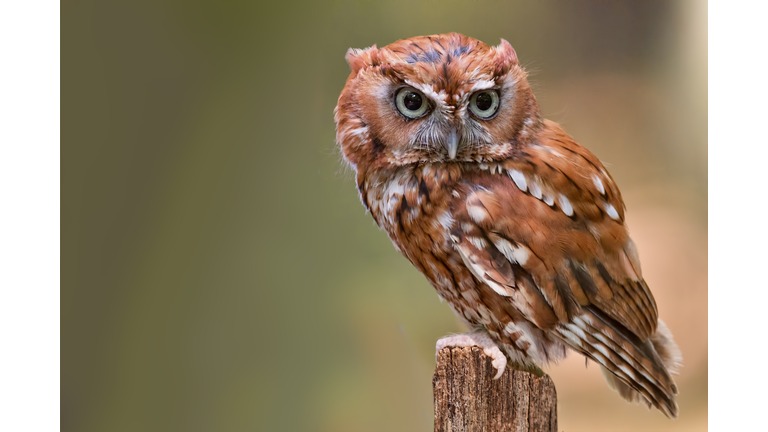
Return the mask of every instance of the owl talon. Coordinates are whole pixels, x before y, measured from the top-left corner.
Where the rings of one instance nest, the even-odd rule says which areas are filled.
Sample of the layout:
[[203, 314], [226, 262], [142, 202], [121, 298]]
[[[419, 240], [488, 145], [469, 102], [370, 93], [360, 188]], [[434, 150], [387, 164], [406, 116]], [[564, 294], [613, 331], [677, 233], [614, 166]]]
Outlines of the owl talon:
[[453, 335], [439, 339], [436, 344], [436, 355], [442, 349], [448, 347], [470, 347], [474, 346], [483, 349], [483, 352], [492, 359], [492, 365], [497, 371], [493, 379], [495, 380], [500, 378], [505, 370], [507, 363], [507, 357], [486, 333], [482, 332], [475, 332], [463, 334]]

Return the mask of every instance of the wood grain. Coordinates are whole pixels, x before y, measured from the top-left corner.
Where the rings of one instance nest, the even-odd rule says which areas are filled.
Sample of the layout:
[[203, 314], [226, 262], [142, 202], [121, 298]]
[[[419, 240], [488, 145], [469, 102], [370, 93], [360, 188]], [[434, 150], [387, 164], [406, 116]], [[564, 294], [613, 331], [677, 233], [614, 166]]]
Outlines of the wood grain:
[[538, 377], [530, 373], [516, 370], [508, 365], [503, 375], [497, 380], [492, 380], [495, 372], [490, 359], [478, 347], [447, 347], [438, 352], [436, 369], [433, 378], [434, 406], [434, 432], [557, 432], [557, 399], [555, 387], [549, 376]]

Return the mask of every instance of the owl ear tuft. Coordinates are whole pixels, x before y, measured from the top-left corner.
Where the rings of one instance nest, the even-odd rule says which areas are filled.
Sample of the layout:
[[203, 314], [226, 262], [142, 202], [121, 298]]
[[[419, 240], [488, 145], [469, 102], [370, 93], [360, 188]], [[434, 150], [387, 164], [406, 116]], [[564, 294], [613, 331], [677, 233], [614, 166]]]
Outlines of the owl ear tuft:
[[374, 66], [379, 63], [378, 54], [378, 49], [376, 45], [372, 45], [371, 47], [363, 49], [357, 49], [349, 48], [346, 54], [345, 58], [353, 73], [357, 73], [361, 68], [368, 66]]
[[518, 59], [515, 51], [508, 41], [501, 39], [501, 43], [497, 46], [493, 48], [495, 52], [494, 58], [495, 66], [495, 75], [501, 75], [506, 74], [510, 69], [518, 64]]

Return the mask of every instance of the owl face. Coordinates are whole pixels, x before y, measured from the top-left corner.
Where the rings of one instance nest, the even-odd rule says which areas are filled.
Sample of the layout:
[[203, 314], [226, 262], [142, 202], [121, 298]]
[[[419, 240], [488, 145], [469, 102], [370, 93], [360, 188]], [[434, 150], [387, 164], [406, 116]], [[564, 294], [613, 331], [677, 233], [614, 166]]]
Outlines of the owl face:
[[538, 107], [513, 48], [504, 39], [497, 47], [490, 47], [481, 42], [459, 34], [447, 34], [402, 40], [380, 49], [374, 46], [363, 50], [349, 49], [346, 58], [352, 70], [336, 109], [337, 139], [348, 162], [355, 166], [360, 164], [396, 166], [417, 163], [448, 162], [489, 162], [509, 157], [518, 145], [541, 126]]

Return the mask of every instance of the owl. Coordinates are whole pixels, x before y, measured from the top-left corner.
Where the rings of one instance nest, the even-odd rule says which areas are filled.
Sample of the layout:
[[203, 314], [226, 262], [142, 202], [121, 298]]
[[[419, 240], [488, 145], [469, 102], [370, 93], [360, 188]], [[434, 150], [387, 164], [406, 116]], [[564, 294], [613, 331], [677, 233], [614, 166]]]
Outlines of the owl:
[[678, 417], [677, 388], [671, 375], [679, 369], [682, 357], [667, 326], [659, 319], [656, 302], [642, 275], [638, 253], [625, 224], [625, 207], [615, 182], [598, 159], [564, 132], [558, 124], [543, 118], [514, 48], [505, 40], [493, 47], [458, 33], [404, 39], [382, 48], [350, 49], [345, 56], [351, 70], [335, 110], [336, 138], [344, 159], [356, 172], [356, 185], [362, 204], [399, 250], [429, 281], [471, 331], [438, 340], [437, 349], [447, 346], [479, 346], [490, 358], [500, 377], [508, 362], [523, 370], [532, 370], [562, 360], [570, 349], [599, 364], [610, 387], [627, 400], [654, 406], [670, 418]]

